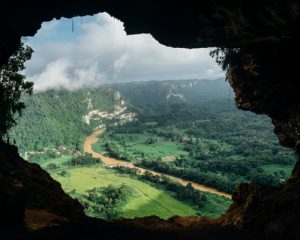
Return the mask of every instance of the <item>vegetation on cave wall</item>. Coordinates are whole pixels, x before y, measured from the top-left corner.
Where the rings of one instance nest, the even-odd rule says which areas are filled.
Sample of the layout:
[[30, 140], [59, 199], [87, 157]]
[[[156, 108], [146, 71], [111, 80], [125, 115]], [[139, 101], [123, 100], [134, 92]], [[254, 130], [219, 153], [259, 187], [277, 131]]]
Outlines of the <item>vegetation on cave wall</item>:
[[[26, 81], [26, 77], [21, 73], [25, 68], [25, 62], [30, 59], [33, 52], [32, 48], [28, 46], [21, 45], [9, 59], [8, 59], [7, 63], [0, 67], [0, 132], [0, 141], [16, 123], [16, 115], [21, 116], [23, 109], [24, 111], [25, 105], [21, 98], [21, 94], [24, 93], [31, 95], [33, 88], [33, 82]], [[9, 138], [7, 135], [7, 139], [9, 143]]]

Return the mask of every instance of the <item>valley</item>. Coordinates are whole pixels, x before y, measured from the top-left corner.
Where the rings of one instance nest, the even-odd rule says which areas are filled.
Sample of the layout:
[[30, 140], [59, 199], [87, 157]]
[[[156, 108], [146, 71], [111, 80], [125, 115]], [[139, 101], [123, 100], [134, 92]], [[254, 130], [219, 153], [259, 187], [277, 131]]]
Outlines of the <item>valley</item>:
[[240, 183], [249, 182], [274, 185], [280, 185], [288, 178], [296, 158], [292, 152], [280, 146], [274, 135], [272, 125], [267, 117], [237, 110], [233, 103], [233, 94], [223, 79], [212, 80], [156, 81], [105, 85], [95, 89], [80, 89], [75, 91], [57, 90], [36, 93], [31, 97], [23, 96], [27, 108], [16, 126], [9, 134], [10, 141], [15, 141], [21, 153], [28, 161], [37, 163], [50, 173], [53, 178], [58, 181], [69, 195], [79, 200], [84, 207], [87, 215], [110, 220], [122, 217], [130, 218], [154, 215], [167, 219], [173, 216], [203, 216], [218, 217], [223, 214], [231, 203], [231, 194]]
[[[100, 130], [99, 130], [87, 137], [84, 143], [84, 147], [83, 148], [84, 152], [92, 154], [93, 157], [98, 159], [101, 161], [107, 166], [112, 168], [118, 166], [122, 166], [130, 168], [135, 168], [140, 171], [141, 175], [142, 174], [146, 173], [144, 172], [149, 170], [140, 167], [136, 167], [133, 163], [120, 160], [110, 157], [108, 157], [100, 153], [94, 151], [92, 145], [96, 143], [100, 139], [98, 138], [105, 130], [106, 129], [102, 129]], [[195, 183], [169, 175], [164, 175], [179, 183], [184, 186], [185, 186], [189, 183], [191, 183], [194, 188], [200, 191], [206, 192], [218, 195], [218, 196], [222, 196], [226, 198], [231, 199], [231, 195], [206, 186], [202, 185], [198, 183]], [[161, 173], [158, 173], [154, 171], [150, 171], [151, 173], [155, 175], [161, 175]]]

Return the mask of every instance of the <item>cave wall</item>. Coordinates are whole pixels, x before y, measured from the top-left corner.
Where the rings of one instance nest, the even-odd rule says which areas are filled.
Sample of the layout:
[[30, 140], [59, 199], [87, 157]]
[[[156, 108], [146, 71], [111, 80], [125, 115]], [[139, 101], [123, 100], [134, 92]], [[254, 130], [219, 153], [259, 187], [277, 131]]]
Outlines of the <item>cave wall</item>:
[[[237, 107], [260, 114], [266, 114], [270, 116], [275, 127], [274, 131], [282, 145], [294, 149], [299, 155], [300, 145], [299, 137], [300, 117], [300, 99], [298, 83], [300, 79], [297, 69], [300, 69], [300, 60], [299, 62], [300, 47], [297, 41], [291, 41], [287, 43], [260, 44], [254, 47], [250, 46], [243, 48], [236, 58], [230, 63], [227, 74], [228, 80], [232, 87], [235, 93], [235, 98]], [[300, 162], [299, 159], [289, 180], [278, 187], [263, 186], [256, 184], [244, 184], [240, 185], [233, 195], [233, 203], [221, 220], [221, 223], [225, 225], [234, 225], [238, 227], [263, 232], [269, 235], [285, 237], [283, 239], [300, 239], [300, 210], [299, 206], [300, 196]]]
[[[161, 43], [173, 47], [193, 48], [214, 46], [223, 47], [238, 47], [242, 49], [242, 54], [236, 59], [230, 63], [228, 70], [228, 79], [236, 94], [236, 103], [239, 108], [270, 116], [275, 127], [275, 132], [281, 144], [294, 149], [299, 153], [300, 145], [300, 100], [298, 87], [300, 63], [299, 57], [300, 49], [300, 2], [295, 0], [286, 0], [244, 1], [230, 0], [226, 1], [214, 0], [193, 1], [189, 0], [158, 1], [150, 0], [128, 0], [118, 1], [106, 0], [98, 1], [86, 0], [64, 1], [2, 0], [0, 11], [0, 65], [6, 62], [8, 58], [18, 47], [22, 36], [33, 36], [40, 27], [43, 21], [48, 21], [54, 18], [80, 16], [92, 14], [105, 11], [124, 22], [127, 34], [150, 33]], [[300, 198], [299, 193], [300, 165], [298, 161], [290, 179], [284, 184], [277, 188], [248, 184], [244, 184], [237, 189], [233, 197], [234, 202], [220, 222], [225, 225], [233, 225], [239, 227], [292, 238], [300, 238], [299, 232], [300, 214], [294, 209], [299, 209]]]
[[0, 213], [0, 231], [9, 228], [20, 228], [25, 227], [33, 230], [58, 225], [83, 218], [84, 216], [83, 208], [78, 201], [73, 199], [64, 192], [60, 184], [52, 179], [51, 176], [38, 165], [24, 160], [19, 156], [17, 148], [6, 143], [0, 140]]
[[0, 4], [0, 65], [4, 62], [17, 47], [22, 36], [33, 36], [40, 27], [43, 21], [49, 21], [54, 18], [90, 15], [105, 11], [124, 22], [127, 34], [151, 33], [158, 41], [167, 46], [189, 48], [207, 47], [211, 46], [238, 47], [261, 43], [279, 42], [283, 40], [300, 40], [299, 28], [300, 2], [293, 0], [267, 0], [261, 1], [257, 0], [245, 1], [229, 0], [225, 1], [217, 0], [203, 0], [199, 1], [189, 0], [166, 0], [162, 1], [156, 0], [84, 0], [62, 1], [57, 0], [45, 1], [23, 0], [3, 0]]
[[299, 82], [299, 78], [300, 60], [299, 62], [300, 47], [298, 41], [290, 41], [288, 42], [261, 44], [246, 47], [242, 49], [238, 57], [231, 62], [227, 74], [229, 82], [234, 90], [237, 108], [254, 112], [258, 114], [265, 114], [270, 116], [275, 127], [275, 133], [283, 146], [295, 149], [298, 152], [300, 148], [299, 136], [300, 132], [300, 116], [299, 112], [300, 108], [299, 88], [296, 86]]

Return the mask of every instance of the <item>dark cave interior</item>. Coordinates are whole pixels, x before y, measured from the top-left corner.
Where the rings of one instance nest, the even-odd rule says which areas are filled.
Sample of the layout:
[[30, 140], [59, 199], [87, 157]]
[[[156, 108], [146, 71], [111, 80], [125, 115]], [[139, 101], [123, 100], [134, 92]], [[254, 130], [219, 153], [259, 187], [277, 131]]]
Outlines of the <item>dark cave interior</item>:
[[[300, 101], [298, 89], [300, 62], [299, 58], [300, 50], [300, 2], [291, 0], [241, 1], [232, 0], [224, 2], [219, 0], [191, 1], [158, 1], [144, 0], [110, 1], [76, 0], [71, 2], [53, 1], [2, 1], [0, 12], [0, 65], [4, 64], [8, 58], [19, 46], [22, 36], [33, 36], [40, 27], [42, 22], [57, 18], [89, 15], [101, 12], [107, 12], [124, 22], [127, 34], [150, 33], [161, 43], [167, 46], [189, 48], [212, 47], [241, 48], [240, 54], [228, 64], [228, 79], [236, 95], [236, 104], [238, 108], [260, 114], [266, 114], [272, 119], [277, 137], [282, 145], [294, 149], [299, 155], [300, 147]], [[63, 192], [59, 184], [38, 166], [26, 162], [20, 158], [15, 147], [0, 143], [1, 212], [0, 225], [3, 236], [20, 239], [62, 239], [66, 235], [93, 239], [101, 232], [107, 232], [102, 237], [106, 239], [118, 239], [122, 237], [151, 239], [158, 237], [181, 239], [244, 239], [260, 239], [255, 234], [263, 234], [275, 239], [300, 239], [300, 214], [299, 210], [300, 190], [300, 165], [298, 161], [289, 180], [278, 188], [251, 184], [244, 184], [238, 187], [233, 195], [233, 203], [224, 216], [216, 220], [204, 218], [176, 218], [165, 221], [154, 218], [118, 221], [111, 223], [84, 217], [82, 206]], [[33, 226], [42, 226], [50, 229], [35, 232], [24, 231], [24, 222]]]

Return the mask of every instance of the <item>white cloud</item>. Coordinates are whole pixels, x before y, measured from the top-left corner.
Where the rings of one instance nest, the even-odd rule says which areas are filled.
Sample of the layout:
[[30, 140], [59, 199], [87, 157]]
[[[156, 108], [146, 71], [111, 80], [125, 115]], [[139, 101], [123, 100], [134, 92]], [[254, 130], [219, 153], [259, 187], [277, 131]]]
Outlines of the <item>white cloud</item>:
[[89, 21], [80, 25], [76, 24], [74, 33], [71, 33], [68, 25], [70, 20], [55, 20], [43, 24], [40, 30], [27, 44], [31, 45], [35, 51], [32, 60], [27, 63], [27, 71], [28, 80], [35, 81], [35, 90], [44, 90], [50, 88], [62, 88], [75, 89], [84, 86], [98, 86], [104, 83], [111, 82], [152, 80], [175, 79], [202, 78], [207, 78], [214, 79], [224, 75], [215, 62], [209, 55], [209, 49], [188, 49], [172, 48], [161, 45], [149, 34], [127, 35], [122, 22], [105, 13], [92, 16]]

